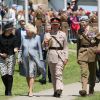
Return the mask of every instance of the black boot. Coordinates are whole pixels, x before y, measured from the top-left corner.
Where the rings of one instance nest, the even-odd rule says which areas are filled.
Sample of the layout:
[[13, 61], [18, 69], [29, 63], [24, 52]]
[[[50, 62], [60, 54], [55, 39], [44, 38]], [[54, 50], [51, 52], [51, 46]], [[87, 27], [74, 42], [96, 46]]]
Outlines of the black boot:
[[42, 84], [46, 84], [46, 79], [44, 78], [40, 79], [39, 78], [39, 82]]
[[59, 98], [61, 97], [62, 91], [63, 90], [60, 89], [56, 90], [56, 93], [55, 91], [53, 96]]
[[80, 89], [79, 94], [83, 97], [87, 96], [87, 94], [86, 90], [81, 90]]
[[53, 97], [57, 97], [57, 91], [55, 91], [53, 95]]
[[12, 95], [11, 91], [12, 91], [13, 80], [13, 76], [12, 75], [8, 75], [8, 89], [7, 93], [8, 91], [8, 96], [11, 96]]
[[52, 82], [51, 77], [51, 75], [49, 65], [48, 68], [48, 77], [50, 84]]
[[5, 75], [1, 77], [4, 85], [5, 87], [5, 95], [7, 95], [8, 88], [7, 84], [8, 85], [7, 79], [8, 81], [7, 75]]
[[89, 86], [89, 96], [93, 95], [94, 93], [94, 86]]

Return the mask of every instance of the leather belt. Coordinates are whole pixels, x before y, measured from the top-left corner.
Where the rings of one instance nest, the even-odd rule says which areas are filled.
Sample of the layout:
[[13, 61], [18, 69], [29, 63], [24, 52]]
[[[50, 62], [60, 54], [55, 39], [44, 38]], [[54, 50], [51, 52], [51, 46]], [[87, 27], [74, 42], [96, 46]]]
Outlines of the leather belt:
[[53, 50], [63, 50], [63, 47], [51, 47], [48, 49]]
[[97, 45], [83, 45], [80, 47], [88, 48], [89, 47], [93, 47]]

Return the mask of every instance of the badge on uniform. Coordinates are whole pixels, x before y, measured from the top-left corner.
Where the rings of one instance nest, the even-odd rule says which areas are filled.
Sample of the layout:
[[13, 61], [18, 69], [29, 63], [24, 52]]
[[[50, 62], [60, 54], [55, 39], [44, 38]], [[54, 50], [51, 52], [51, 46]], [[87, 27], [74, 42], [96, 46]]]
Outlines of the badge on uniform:
[[89, 39], [90, 37], [91, 43], [95, 43], [96, 42], [95, 37], [96, 37], [96, 33], [94, 32], [89, 32], [88, 35]]

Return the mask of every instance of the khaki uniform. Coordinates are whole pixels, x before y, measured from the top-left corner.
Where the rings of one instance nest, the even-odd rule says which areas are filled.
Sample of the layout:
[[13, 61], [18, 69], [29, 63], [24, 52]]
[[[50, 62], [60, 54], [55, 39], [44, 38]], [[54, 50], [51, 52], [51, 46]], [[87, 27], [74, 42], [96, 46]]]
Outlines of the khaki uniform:
[[95, 28], [99, 27], [98, 26], [98, 17], [95, 15], [94, 15], [90, 17], [90, 25]]
[[42, 19], [46, 17], [43, 15], [43, 11], [41, 9], [37, 9], [35, 13], [35, 18], [36, 16], [35, 20], [35, 24], [37, 28], [37, 33], [40, 34], [41, 33], [42, 23]]
[[67, 34], [68, 34], [68, 32], [69, 26], [67, 22], [62, 22], [61, 25], [61, 30]]
[[[98, 43], [98, 39], [100, 39], [100, 37], [98, 33], [97, 35], [97, 31], [92, 28], [94, 27], [89, 27], [88, 33], [87, 34], [92, 33], [94, 33], [95, 37], [93, 36], [91, 36], [95, 38], [88, 37], [90, 36], [88, 35], [84, 35], [91, 41], [91, 45], [90, 42], [87, 40], [86, 40], [84, 36], [80, 34], [78, 34], [78, 40], [77, 44], [78, 50], [78, 62], [80, 66], [81, 70], [81, 75], [82, 85], [82, 89], [86, 91], [87, 91], [87, 86], [88, 80], [89, 78], [89, 85], [94, 88], [95, 84], [96, 72], [96, 56], [95, 52], [97, 48]], [[87, 32], [83, 32], [83, 34], [86, 34], [86, 33]]]
[[48, 37], [46, 36], [51, 36], [52, 37], [53, 36], [59, 41], [63, 48], [62, 50], [54, 49], [50, 49], [50, 48], [55, 47], [56, 48], [60, 47], [59, 43], [53, 38], [51, 39], [52, 43], [49, 48], [49, 49], [47, 53], [47, 58], [48, 64], [50, 68], [51, 75], [54, 91], [54, 92], [59, 89], [62, 90], [63, 90], [62, 74], [63, 72], [64, 66], [63, 61], [65, 61], [65, 59], [68, 59], [68, 50], [67, 45], [68, 47], [67, 42], [67, 38], [65, 33], [61, 31], [58, 31], [57, 34], [53, 33], [46, 33], [44, 38]]
[[67, 15], [66, 17], [63, 13], [60, 18], [61, 20], [61, 30], [67, 34], [68, 34], [69, 25], [68, 24], [67, 19]]

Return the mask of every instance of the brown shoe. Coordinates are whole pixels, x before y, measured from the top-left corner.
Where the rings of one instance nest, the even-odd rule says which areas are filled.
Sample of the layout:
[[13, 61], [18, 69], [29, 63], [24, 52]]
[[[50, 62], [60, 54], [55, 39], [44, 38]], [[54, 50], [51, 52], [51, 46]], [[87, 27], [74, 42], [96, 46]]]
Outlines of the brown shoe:
[[84, 90], [80, 90], [79, 93], [81, 96], [85, 97], [87, 94], [88, 93]]

